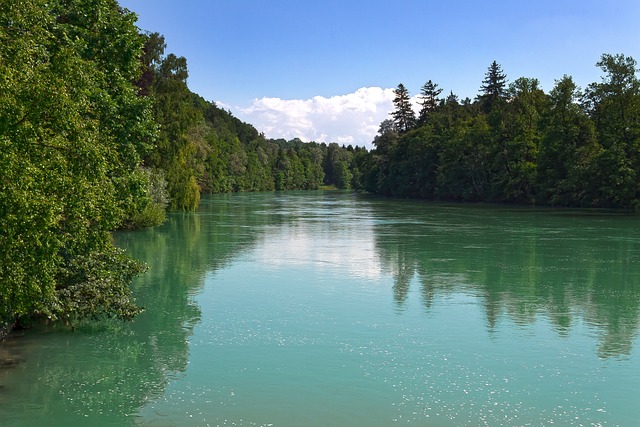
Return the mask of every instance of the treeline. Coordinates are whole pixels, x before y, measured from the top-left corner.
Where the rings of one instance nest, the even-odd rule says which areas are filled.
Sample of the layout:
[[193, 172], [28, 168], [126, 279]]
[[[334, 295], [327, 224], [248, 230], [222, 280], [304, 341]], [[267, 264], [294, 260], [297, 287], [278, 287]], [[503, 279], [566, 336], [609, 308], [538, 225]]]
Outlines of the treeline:
[[197, 208], [201, 194], [212, 193], [308, 189], [318, 189], [324, 186], [333, 186], [339, 188], [350, 188], [352, 184], [354, 154], [359, 148], [341, 147], [334, 143], [330, 144], [303, 143], [299, 140], [288, 141], [267, 139], [252, 126], [236, 118], [230, 113], [190, 91], [187, 85], [188, 72], [186, 58], [165, 53], [166, 44], [163, 36], [157, 33], [145, 35], [143, 62], [144, 71], [138, 84], [140, 92], [153, 100], [155, 121], [160, 125], [158, 138], [155, 148], [144, 157], [145, 165], [161, 173], [166, 179], [171, 210], [192, 210]]
[[560, 79], [548, 94], [541, 90], [538, 79], [521, 77], [509, 84], [501, 66], [494, 61], [487, 70], [478, 98], [461, 100], [453, 93], [440, 98], [442, 90], [430, 80], [421, 88], [419, 115], [413, 111], [408, 90], [401, 83], [396, 90], [395, 109], [390, 119], [382, 123], [362, 182], [368, 191], [391, 196], [463, 201], [481, 201], [507, 203], [531, 203], [558, 206], [640, 209], [640, 82], [637, 76], [636, 61], [629, 56], [604, 54], [596, 65], [604, 72], [601, 82], [591, 84], [582, 92], [568, 75]]

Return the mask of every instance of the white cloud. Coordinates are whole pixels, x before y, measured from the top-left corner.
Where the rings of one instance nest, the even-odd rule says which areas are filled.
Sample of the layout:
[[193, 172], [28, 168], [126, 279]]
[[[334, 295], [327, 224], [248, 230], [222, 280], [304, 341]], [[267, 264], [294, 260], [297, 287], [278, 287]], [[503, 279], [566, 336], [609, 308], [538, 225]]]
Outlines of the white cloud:
[[390, 118], [389, 114], [393, 109], [394, 89], [385, 89], [377, 87], [366, 87], [349, 94], [330, 97], [317, 96], [307, 100], [286, 100], [278, 98], [269, 98], [255, 99], [250, 106], [245, 108], [239, 107], [234, 108], [237, 117], [253, 125], [268, 137], [289, 139], [298, 138], [304, 141], [310, 141], [356, 145], [371, 148], [371, 144], [383, 120]]

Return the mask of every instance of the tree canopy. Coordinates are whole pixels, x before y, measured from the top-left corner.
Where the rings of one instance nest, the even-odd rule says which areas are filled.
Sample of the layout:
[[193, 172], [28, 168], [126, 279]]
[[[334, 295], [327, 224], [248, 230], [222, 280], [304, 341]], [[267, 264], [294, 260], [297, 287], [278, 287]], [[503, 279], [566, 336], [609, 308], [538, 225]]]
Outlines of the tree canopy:
[[[371, 154], [371, 169], [363, 171], [369, 177], [364, 186], [371, 192], [394, 196], [428, 198], [446, 200], [531, 203], [559, 206], [640, 209], [640, 85], [636, 60], [628, 56], [604, 54], [596, 64], [604, 73], [601, 82], [590, 84], [583, 93], [568, 76], [561, 77], [547, 95], [536, 78], [521, 77], [510, 83], [496, 60], [490, 64], [481, 85], [480, 93], [474, 102], [466, 100], [461, 103], [453, 93], [435, 102], [440, 92], [435, 83], [429, 81], [422, 88], [422, 107], [418, 121], [411, 126], [395, 127], [399, 134], [384, 130], [372, 141], [376, 148]], [[393, 118], [401, 116], [397, 105]], [[409, 93], [403, 85], [402, 93]]]
[[11, 2], [0, 8], [0, 121], [0, 283], [0, 310], [5, 314], [24, 315], [37, 314], [54, 318], [97, 316], [129, 318], [139, 311], [131, 302], [128, 282], [142, 268], [113, 247], [108, 232], [150, 204], [147, 178], [141, 170], [141, 155], [149, 149], [156, 133], [148, 100], [138, 97], [132, 81], [139, 77], [138, 58], [142, 43], [134, 23], [136, 17], [112, 0], [88, 1], [37, 1]]

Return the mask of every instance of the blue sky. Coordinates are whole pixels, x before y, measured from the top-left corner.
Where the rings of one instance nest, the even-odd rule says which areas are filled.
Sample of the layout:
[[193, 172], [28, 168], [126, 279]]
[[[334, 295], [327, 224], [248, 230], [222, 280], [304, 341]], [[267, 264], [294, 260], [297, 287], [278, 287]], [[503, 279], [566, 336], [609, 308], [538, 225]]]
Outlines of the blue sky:
[[262, 0], [121, 0], [119, 4], [139, 14], [139, 28], [165, 34], [168, 51], [187, 58], [190, 76], [188, 82], [192, 91], [231, 110], [236, 116], [253, 124], [268, 136], [369, 145], [380, 123], [392, 108], [392, 90], [401, 82], [416, 96], [425, 80], [431, 79], [447, 93], [452, 91], [462, 97], [475, 98], [488, 66], [494, 59], [501, 65], [510, 82], [521, 76], [538, 78], [544, 91], [549, 91], [557, 79], [568, 73], [581, 88], [600, 79], [601, 72], [595, 65], [602, 53], [624, 53], [640, 61], [640, 0], [497, 0], [486, 2], [467, 0], [318, 1]]

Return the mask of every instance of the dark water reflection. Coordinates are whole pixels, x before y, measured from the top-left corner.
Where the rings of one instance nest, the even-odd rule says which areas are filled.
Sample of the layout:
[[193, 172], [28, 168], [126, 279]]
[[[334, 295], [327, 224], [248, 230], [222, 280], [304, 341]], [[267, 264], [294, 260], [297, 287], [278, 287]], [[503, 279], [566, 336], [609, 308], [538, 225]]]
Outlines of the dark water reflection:
[[[389, 222], [374, 227], [374, 235], [382, 264], [395, 275], [394, 298], [399, 307], [404, 304], [414, 277], [420, 285], [424, 305], [428, 309], [438, 296], [466, 291], [483, 299], [488, 330], [492, 332], [497, 322], [506, 317], [518, 324], [532, 324], [540, 315], [548, 318], [558, 334], [567, 334], [577, 316], [589, 323], [599, 334], [598, 355], [602, 357], [629, 355], [640, 324], [640, 224], [638, 217], [609, 213], [596, 213], [543, 209], [511, 209], [493, 206], [455, 206], [422, 204], [413, 202], [399, 202], [395, 208], [385, 209]], [[372, 202], [372, 206], [389, 206], [389, 201]]]

